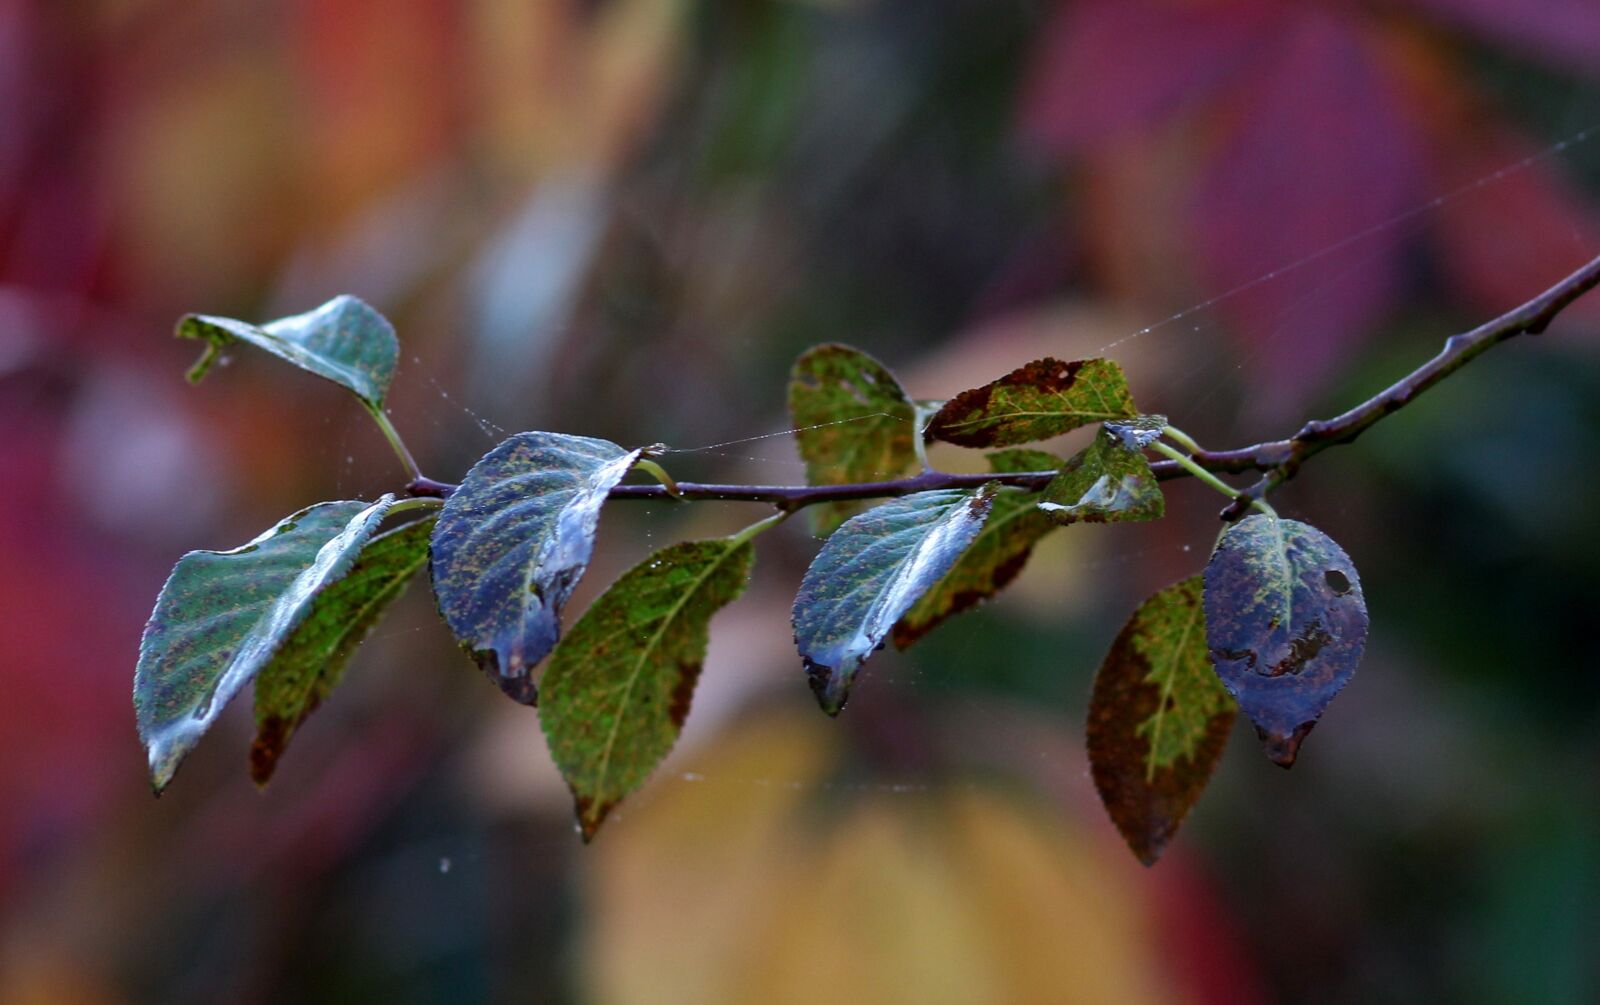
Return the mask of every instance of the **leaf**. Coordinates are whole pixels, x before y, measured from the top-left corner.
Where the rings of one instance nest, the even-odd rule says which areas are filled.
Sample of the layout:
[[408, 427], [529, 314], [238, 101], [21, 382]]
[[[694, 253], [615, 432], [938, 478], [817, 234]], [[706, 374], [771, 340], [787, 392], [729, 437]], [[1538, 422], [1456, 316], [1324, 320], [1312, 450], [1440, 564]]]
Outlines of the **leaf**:
[[1296, 521], [1255, 514], [1226, 529], [1204, 573], [1207, 645], [1219, 676], [1255, 725], [1269, 759], [1286, 768], [1292, 766], [1302, 742], [1333, 697], [1348, 682], [1360, 661], [1368, 628], [1365, 603], [1355, 568], [1341, 548], [1320, 530]]
[[642, 782], [671, 749], [685, 720], [705, 656], [711, 617], [743, 592], [753, 563], [754, 548], [747, 540], [729, 539], [683, 542], [659, 551], [626, 573], [591, 606], [556, 648], [545, 678], [541, 716], [551, 752], [573, 794], [578, 819], [585, 841], [592, 839], [609, 812]]
[[224, 348], [241, 339], [301, 368], [350, 389], [373, 410], [381, 409], [398, 360], [399, 348], [394, 329], [383, 316], [359, 299], [344, 294], [307, 313], [291, 316], [260, 326], [229, 318], [192, 314], [181, 318], [176, 330], [177, 337], [207, 340], [207, 351], [189, 372], [189, 379], [198, 383]]
[[1119, 633], [1097, 675], [1088, 714], [1087, 743], [1093, 778], [1105, 807], [1132, 851], [1146, 865], [1153, 865], [1205, 787], [1223, 751], [1236, 711], [1235, 703], [1212, 669], [1207, 651], [1201, 577], [1195, 576], [1161, 590], [1140, 606]]
[[478, 461], [441, 511], [431, 542], [431, 575], [441, 614], [461, 644], [507, 695], [524, 704], [535, 704], [538, 693], [530, 671], [552, 650], [560, 634], [560, 613], [588, 565], [602, 504], [642, 454], [604, 440], [546, 432], [526, 432], [511, 436]]
[[1128, 419], [1108, 421], [1103, 424], [1103, 430], [1117, 438], [1123, 447], [1129, 450], [1141, 450], [1148, 447], [1159, 439], [1168, 425], [1167, 417], [1159, 414], [1142, 414]]
[[346, 574], [319, 592], [303, 622], [280, 646], [274, 659], [256, 675], [254, 701], [257, 732], [250, 751], [251, 778], [259, 785], [267, 784], [292, 735], [335, 687], [354, 652], [389, 607], [403, 592], [413, 574], [426, 562], [434, 518], [430, 515], [368, 539]]
[[1158, 519], [1164, 515], [1164, 498], [1147, 460], [1137, 447], [1129, 447], [1129, 441], [1137, 443], [1141, 432], [1126, 426], [1116, 431], [1108, 427], [1100, 432], [1091, 444], [1068, 461], [1060, 474], [1039, 495], [1038, 508], [1057, 523], [1143, 521]]
[[963, 392], [946, 403], [933, 418], [927, 430], [931, 437], [965, 447], [1001, 447], [1047, 439], [1092, 423], [1137, 416], [1122, 370], [1116, 362], [1100, 359], [1065, 362], [1047, 357], [1028, 364], [988, 384]]
[[793, 609], [794, 635], [812, 688], [825, 712], [836, 716], [844, 707], [858, 669], [884, 642], [894, 626], [919, 598], [946, 574], [977, 535], [989, 513], [995, 494], [992, 484], [977, 492], [946, 490], [916, 493], [886, 502], [845, 522], [828, 540], [804, 576]]
[[213, 723], [223, 707], [269, 663], [309, 613], [320, 591], [348, 572], [358, 552], [395, 501], [388, 494], [373, 504], [351, 501], [321, 503], [294, 514], [244, 546], [228, 551], [195, 551], [182, 557], [164, 586], [143, 634], [135, 677], [134, 702], [140, 736], [147, 750], [155, 791], [165, 788], [181, 761]]
[[[995, 492], [989, 517], [978, 534], [950, 571], [920, 598], [894, 627], [893, 640], [897, 648], [905, 649], [943, 621], [998, 593], [1020, 573], [1037, 541], [1056, 527], [1056, 523], [1037, 508], [1038, 492], [1007, 488]], [[1053, 470], [1061, 465], [1061, 458], [1045, 452], [1016, 449], [989, 454], [991, 469], [996, 473], [1016, 473]]]
[[[901, 475], [916, 464], [914, 440], [917, 430], [915, 407], [892, 373], [874, 358], [859, 350], [838, 343], [814, 346], [798, 358], [792, 368], [788, 396], [797, 447], [806, 465], [808, 485], [832, 485], [892, 479]], [[860, 508], [859, 502], [832, 502], [811, 507], [814, 530], [819, 534], [830, 533]]]

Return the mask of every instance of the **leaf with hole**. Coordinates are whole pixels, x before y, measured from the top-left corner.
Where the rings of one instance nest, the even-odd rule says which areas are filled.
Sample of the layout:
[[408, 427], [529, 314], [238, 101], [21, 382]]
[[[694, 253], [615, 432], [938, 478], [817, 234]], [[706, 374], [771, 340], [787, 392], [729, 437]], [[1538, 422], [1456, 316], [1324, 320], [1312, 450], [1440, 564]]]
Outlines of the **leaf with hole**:
[[559, 637], [561, 611], [588, 566], [601, 510], [611, 489], [620, 483], [642, 454], [604, 440], [546, 432], [524, 432], [505, 440], [476, 463], [440, 513], [431, 541], [431, 575], [441, 615], [460, 643], [507, 695], [524, 704], [535, 704], [537, 695], [532, 669], [550, 652]]
[[259, 326], [230, 318], [193, 314], [182, 317], [175, 332], [178, 337], [206, 340], [206, 352], [189, 372], [190, 381], [199, 381], [224, 349], [236, 341], [245, 341], [302, 369], [346, 387], [357, 395], [371, 410], [380, 411], [395, 370], [399, 352], [398, 340], [391, 325], [381, 314], [356, 297], [342, 295], [309, 312], [276, 320]]
[[1154, 864], [1205, 787], [1223, 751], [1236, 711], [1236, 704], [1213, 670], [1207, 653], [1201, 577], [1195, 576], [1159, 591], [1140, 606], [1119, 633], [1096, 676], [1088, 715], [1087, 744], [1092, 774], [1102, 802], [1132, 851], [1146, 865]]
[[586, 841], [593, 837], [611, 810], [628, 794], [638, 788], [674, 745], [682, 728], [705, 657], [711, 617], [743, 592], [753, 563], [753, 546], [747, 541], [728, 539], [684, 542], [659, 551], [623, 575], [585, 613], [556, 647], [543, 683], [542, 722], [553, 757], [574, 796], [576, 815]]
[[[839, 344], [824, 344], [808, 350], [794, 361], [789, 385], [788, 402], [797, 447], [806, 466], [808, 485], [834, 485], [890, 479], [900, 476], [915, 466], [916, 408], [891, 372], [874, 358], [857, 349]], [[829, 533], [860, 508], [860, 503], [840, 501], [811, 506], [813, 527], [820, 535]]]
[[1349, 557], [1331, 538], [1309, 524], [1256, 514], [1226, 529], [1204, 573], [1207, 644], [1218, 675], [1255, 725], [1269, 759], [1286, 768], [1293, 764], [1301, 744], [1333, 698], [1351, 678], [1361, 658], [1368, 629], [1367, 612], [1359, 580]]
[[999, 379], [960, 394], [946, 402], [929, 423], [929, 437], [965, 447], [1004, 447], [1047, 439], [1087, 425], [1138, 416], [1120, 365], [1110, 360], [1096, 359], [1065, 362], [1047, 357], [1028, 364]]
[[[945, 620], [997, 594], [1020, 573], [1037, 541], [1057, 526], [1055, 522], [1037, 508], [1038, 493], [1005, 487], [994, 494], [990, 515], [972, 544], [962, 553], [956, 564], [903, 615], [892, 632], [895, 646], [903, 650]], [[991, 470], [998, 474], [1050, 471], [1061, 466], [1061, 458], [1042, 451], [1015, 449], [989, 454]]]
[[427, 559], [429, 538], [435, 519], [430, 515], [368, 539], [346, 574], [319, 592], [301, 624], [288, 636], [268, 665], [256, 675], [254, 697], [256, 735], [250, 750], [250, 774], [258, 785], [266, 785], [294, 732], [335, 688], [354, 652]]
[[319, 594], [347, 573], [361, 549], [394, 502], [387, 494], [374, 504], [352, 501], [321, 503], [294, 514], [244, 546], [228, 551], [195, 551], [179, 560], [162, 590], [142, 637], [135, 676], [134, 701], [139, 735], [147, 750], [153, 785], [158, 792], [167, 785], [182, 760], [214, 722], [223, 707], [271, 661], [310, 612]]
[[997, 487], [991, 484], [978, 491], [950, 490], [922, 492], [891, 500], [849, 520], [830, 536], [802, 579], [791, 616], [796, 640], [811, 686], [825, 712], [835, 716], [843, 708], [860, 667], [884, 643], [895, 625], [926, 591], [933, 587], [951, 568], [977, 536], [989, 514]]
[[1157, 519], [1164, 515], [1164, 498], [1147, 459], [1136, 445], [1137, 436], [1108, 429], [1101, 430], [1092, 443], [1066, 462], [1061, 473], [1038, 496], [1038, 508], [1056, 523], [1142, 521]]

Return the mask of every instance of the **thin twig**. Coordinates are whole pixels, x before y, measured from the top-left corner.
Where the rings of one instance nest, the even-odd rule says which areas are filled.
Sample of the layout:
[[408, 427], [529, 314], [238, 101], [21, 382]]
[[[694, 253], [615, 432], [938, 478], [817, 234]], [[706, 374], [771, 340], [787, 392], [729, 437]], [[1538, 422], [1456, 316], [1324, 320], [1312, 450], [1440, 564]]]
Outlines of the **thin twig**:
[[[1569, 304], [1600, 284], [1600, 257], [1595, 258], [1533, 299], [1474, 330], [1450, 337], [1437, 355], [1384, 390], [1351, 409], [1330, 419], [1308, 422], [1291, 437], [1229, 450], [1195, 452], [1189, 457], [1199, 468], [1212, 472], [1264, 472], [1263, 477], [1236, 497], [1223, 512], [1223, 519], [1234, 520], [1278, 486], [1294, 477], [1306, 460], [1333, 445], [1349, 443], [1383, 418], [1393, 413], [1491, 347], [1521, 334], [1540, 334]], [[1058, 472], [1047, 471], [1012, 474], [956, 474], [927, 471], [902, 479], [831, 486], [755, 485], [678, 482], [676, 496], [659, 484], [625, 484], [612, 489], [609, 498], [640, 500], [723, 500], [763, 502], [788, 512], [821, 502], [902, 496], [928, 490], [972, 488], [991, 482], [1037, 491], [1043, 488]], [[418, 477], [406, 487], [413, 496], [447, 498], [458, 486]], [[1187, 477], [1191, 472], [1172, 460], [1154, 461], [1150, 466], [1159, 480]]]

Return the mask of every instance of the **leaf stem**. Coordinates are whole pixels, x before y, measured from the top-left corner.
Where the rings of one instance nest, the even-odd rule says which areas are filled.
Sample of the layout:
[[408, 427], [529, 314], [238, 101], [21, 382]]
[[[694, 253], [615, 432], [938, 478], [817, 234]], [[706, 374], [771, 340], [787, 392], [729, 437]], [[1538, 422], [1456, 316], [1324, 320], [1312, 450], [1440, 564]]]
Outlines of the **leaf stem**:
[[367, 409], [400, 460], [412, 482], [417, 482], [425, 480], [413, 456], [382, 408], [368, 404]]
[[643, 471], [653, 476], [664, 488], [668, 495], [676, 499], [682, 499], [681, 492], [677, 483], [672, 477], [661, 465], [647, 457], [642, 457], [634, 463], [635, 469]]
[[[1190, 457], [1166, 443], [1158, 440], [1150, 444], [1151, 448], [1169, 458], [1202, 482], [1236, 502], [1243, 496], [1242, 492], [1230, 486], [1202, 467]], [[1276, 513], [1262, 499], [1252, 499], [1249, 503], [1264, 512], [1275, 517]]]
[[735, 547], [743, 544], [787, 519], [791, 512], [786, 510], [775, 514], [748, 526], [732, 536], [731, 541]]
[[396, 502], [388, 509], [387, 516], [420, 509], [437, 509], [443, 506], [443, 500], [435, 497], [416, 496], [411, 498], [403, 499]]
[[1194, 439], [1184, 432], [1176, 427], [1168, 425], [1163, 427], [1162, 434], [1176, 443], [1190, 455], [1203, 453], [1202, 449]]

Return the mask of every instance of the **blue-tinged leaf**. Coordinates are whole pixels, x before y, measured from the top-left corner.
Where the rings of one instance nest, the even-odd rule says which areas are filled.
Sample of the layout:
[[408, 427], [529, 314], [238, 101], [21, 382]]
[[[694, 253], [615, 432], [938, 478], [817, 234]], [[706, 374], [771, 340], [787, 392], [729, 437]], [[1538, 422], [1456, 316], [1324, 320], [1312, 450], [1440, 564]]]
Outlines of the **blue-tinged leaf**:
[[1267, 515], [1253, 515], [1226, 529], [1204, 573], [1204, 602], [1207, 645], [1218, 675], [1255, 726], [1269, 759], [1286, 768], [1293, 765], [1302, 742], [1333, 698], [1351, 678], [1361, 658], [1368, 629], [1367, 607], [1353, 563], [1332, 539], [1311, 525]]
[[158, 792], [167, 785], [180, 762], [213, 723], [223, 707], [267, 665], [307, 615], [320, 592], [345, 574], [395, 500], [387, 495], [373, 504], [345, 501], [318, 504], [293, 515], [244, 546], [225, 552], [196, 551], [181, 558], [162, 590], [142, 638], [135, 678], [134, 699], [139, 733], [147, 749], [154, 787]]
[[901, 617], [950, 570], [979, 533], [990, 511], [996, 488], [992, 484], [977, 492], [954, 490], [923, 492], [892, 500], [848, 520], [830, 536], [805, 575], [793, 608], [793, 623], [796, 642], [812, 687], [824, 711], [835, 716], [843, 708], [860, 667], [884, 642]]
[[381, 409], [398, 360], [398, 340], [390, 323], [373, 308], [353, 296], [340, 296], [307, 313], [287, 317], [260, 326], [229, 318], [192, 314], [181, 319], [176, 330], [177, 337], [203, 339], [208, 343], [205, 353], [188, 374], [193, 382], [201, 379], [222, 350], [237, 340], [245, 341], [307, 371], [348, 388], [374, 410]]
[[526, 432], [513, 435], [478, 461], [446, 504], [433, 531], [430, 569], [441, 614], [461, 644], [507, 695], [524, 704], [534, 704], [538, 694], [531, 670], [551, 651], [560, 636], [560, 612], [589, 564], [600, 512], [610, 490], [622, 480], [642, 454], [604, 440], [545, 432]]

